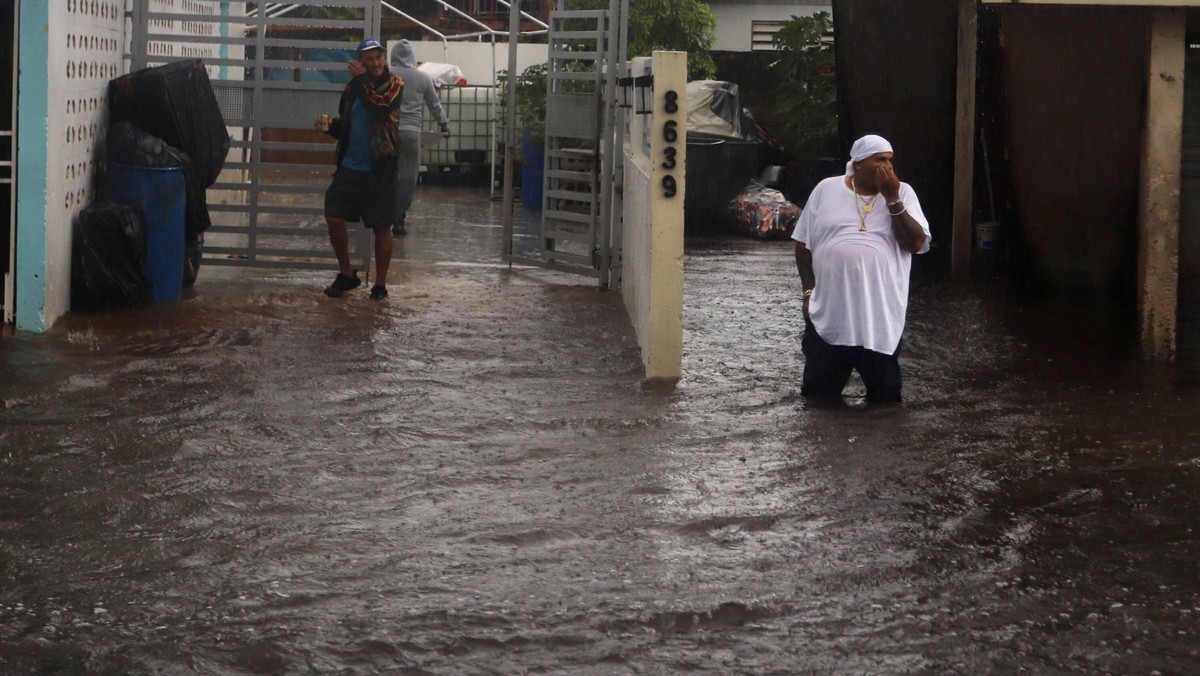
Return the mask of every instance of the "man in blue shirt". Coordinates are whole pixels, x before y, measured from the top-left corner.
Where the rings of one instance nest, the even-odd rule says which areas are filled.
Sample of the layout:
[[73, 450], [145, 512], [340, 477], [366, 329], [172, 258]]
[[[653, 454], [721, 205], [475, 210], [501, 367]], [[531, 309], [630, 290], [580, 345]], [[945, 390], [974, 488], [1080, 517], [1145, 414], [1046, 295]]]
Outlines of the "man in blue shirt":
[[339, 297], [362, 284], [356, 272], [351, 268], [347, 222], [360, 222], [373, 231], [376, 278], [370, 293], [370, 300], [381, 301], [387, 297], [386, 281], [393, 245], [390, 226], [396, 217], [397, 159], [400, 152], [399, 113], [404, 81], [388, 71], [385, 50], [377, 39], [365, 39], [358, 46], [359, 60], [365, 69], [364, 73], [353, 78], [342, 91], [337, 118], [325, 124], [319, 117], [315, 125], [337, 139], [335, 174], [325, 196], [324, 210], [331, 244], [339, 263], [339, 274], [325, 290], [326, 296]]
[[[421, 153], [421, 137], [424, 126], [423, 112], [426, 107], [436, 120], [442, 134], [448, 138], [452, 133], [447, 115], [440, 103], [436, 85], [430, 76], [418, 67], [412, 45], [407, 39], [401, 39], [391, 48], [390, 71], [402, 79], [404, 83], [399, 125], [402, 143], [399, 158], [397, 196], [397, 220], [393, 221], [392, 232], [394, 236], [404, 236], [407, 231], [405, 225], [407, 211], [411, 206], [419, 176]], [[348, 66], [349, 72], [356, 76], [364, 72], [362, 65], [353, 60]]]

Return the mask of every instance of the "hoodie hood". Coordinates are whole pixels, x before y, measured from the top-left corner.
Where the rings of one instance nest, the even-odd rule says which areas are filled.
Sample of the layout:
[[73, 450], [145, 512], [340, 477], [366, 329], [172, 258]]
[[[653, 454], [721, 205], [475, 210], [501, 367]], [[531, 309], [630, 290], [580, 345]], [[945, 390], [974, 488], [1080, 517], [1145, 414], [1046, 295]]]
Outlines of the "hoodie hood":
[[402, 39], [396, 43], [391, 52], [390, 59], [390, 64], [392, 68], [399, 68], [403, 67], [412, 68], [416, 67], [415, 56], [411, 43], [406, 39]]

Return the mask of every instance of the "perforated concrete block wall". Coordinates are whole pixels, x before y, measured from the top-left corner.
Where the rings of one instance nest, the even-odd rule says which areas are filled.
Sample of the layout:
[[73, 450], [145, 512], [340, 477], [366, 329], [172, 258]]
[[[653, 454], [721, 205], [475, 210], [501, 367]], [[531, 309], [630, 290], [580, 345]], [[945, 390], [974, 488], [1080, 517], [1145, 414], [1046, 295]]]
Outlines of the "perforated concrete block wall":
[[[69, 309], [71, 226], [79, 211], [96, 199], [97, 181], [103, 158], [103, 146], [105, 137], [108, 81], [121, 74], [124, 25], [124, 2], [120, 0], [67, 0], [49, 3], [49, 29], [45, 34], [48, 56], [46, 86], [46, 144], [45, 271], [44, 320], [47, 327]], [[38, 66], [21, 63], [22, 72]], [[36, 148], [23, 148], [19, 152], [37, 152]], [[31, 39], [30, 31], [23, 31], [23, 39]], [[36, 227], [27, 223], [20, 227]]]
[[[42, 332], [69, 310], [72, 226], [80, 211], [98, 198], [102, 179], [108, 108], [107, 91], [109, 81], [129, 71], [128, 51], [131, 29], [127, 15], [137, 1], [155, 12], [201, 16], [230, 16], [232, 4], [210, 0], [56, 0], [21, 10], [21, 62], [19, 66], [19, 106], [22, 111], [18, 166], [22, 169], [18, 197], [17, 328]], [[152, 43], [147, 47], [165, 61], [181, 58], [221, 59], [242, 47], [200, 42], [192, 44]], [[150, 32], [208, 38], [228, 34], [229, 24], [172, 18], [155, 20]], [[228, 78], [224, 65], [207, 64], [211, 79]], [[236, 14], [244, 14], [244, 4], [236, 3]]]

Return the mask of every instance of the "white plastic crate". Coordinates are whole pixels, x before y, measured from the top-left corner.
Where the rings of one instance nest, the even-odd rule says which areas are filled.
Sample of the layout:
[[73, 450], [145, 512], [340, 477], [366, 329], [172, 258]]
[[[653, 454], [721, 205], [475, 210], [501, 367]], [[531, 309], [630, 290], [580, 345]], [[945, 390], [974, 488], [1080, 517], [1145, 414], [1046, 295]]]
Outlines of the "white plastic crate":
[[[449, 86], [438, 88], [439, 97], [449, 119], [453, 134], [449, 139], [442, 139], [436, 144], [425, 145], [422, 149], [422, 163], [431, 168], [490, 165], [492, 157], [494, 121], [499, 112], [498, 100], [495, 87], [469, 86]], [[426, 118], [428, 131], [437, 131], [436, 120]]]

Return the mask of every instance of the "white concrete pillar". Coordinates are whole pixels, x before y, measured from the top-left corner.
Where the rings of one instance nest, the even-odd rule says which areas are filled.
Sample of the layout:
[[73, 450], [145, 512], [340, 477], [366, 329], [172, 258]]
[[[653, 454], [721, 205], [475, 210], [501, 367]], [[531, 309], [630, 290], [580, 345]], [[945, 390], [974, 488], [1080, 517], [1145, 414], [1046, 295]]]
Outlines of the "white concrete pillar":
[[650, 142], [651, 183], [650, 284], [649, 340], [644, 350], [647, 379], [678, 379], [681, 374], [682, 348], [684, 212], [687, 110], [687, 53], [677, 51], [657, 51], [652, 54], [654, 73], [653, 114], [648, 118], [653, 127], [649, 130]]
[[1162, 361], [1173, 359], [1176, 346], [1179, 240], [1181, 209], [1181, 169], [1186, 20], [1185, 10], [1177, 8], [1158, 8], [1153, 11], [1149, 43], [1145, 142], [1143, 153], [1138, 246], [1138, 309], [1142, 352], [1147, 358]]
[[[681, 52], [655, 52], [652, 59], [635, 58], [630, 73], [635, 77], [653, 72], [654, 84], [648, 113], [637, 113], [646, 107], [638, 104], [625, 110], [630, 117], [630, 133], [627, 139], [622, 204], [621, 267], [621, 293], [640, 345], [646, 378], [655, 381], [674, 381], [681, 376], [682, 348], [684, 204], [686, 147], [686, 54]], [[642, 93], [648, 95], [652, 92], [644, 87]]]

